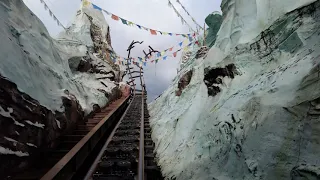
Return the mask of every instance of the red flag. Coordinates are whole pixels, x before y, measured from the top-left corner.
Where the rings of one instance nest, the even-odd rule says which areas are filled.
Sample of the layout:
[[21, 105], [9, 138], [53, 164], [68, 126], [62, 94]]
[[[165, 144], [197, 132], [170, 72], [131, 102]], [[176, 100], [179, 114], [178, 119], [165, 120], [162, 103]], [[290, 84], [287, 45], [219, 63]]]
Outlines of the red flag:
[[170, 47], [172, 48], [169, 48], [169, 51], [172, 51], [174, 47]]
[[196, 37], [196, 33], [195, 34], [194, 32], [193, 37]]
[[156, 31], [151, 29], [150, 30], [151, 34], [153, 35], [157, 35]]
[[113, 14], [112, 14], [111, 18], [117, 21], [119, 20], [119, 17]]
[[155, 61], [153, 60], [150, 62], [153, 63]]
[[197, 41], [194, 43], [197, 44], [199, 47], [200, 45], [198, 41]]
[[173, 55], [175, 58], [177, 56], [177, 52], [174, 52]]

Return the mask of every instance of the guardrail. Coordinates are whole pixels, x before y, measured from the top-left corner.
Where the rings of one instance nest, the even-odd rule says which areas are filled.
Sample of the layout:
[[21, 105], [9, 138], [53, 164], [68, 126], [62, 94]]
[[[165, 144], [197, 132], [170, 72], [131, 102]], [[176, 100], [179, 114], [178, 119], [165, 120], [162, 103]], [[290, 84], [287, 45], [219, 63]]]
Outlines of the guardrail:
[[96, 125], [88, 134], [84, 137], [53, 167], [41, 178], [41, 180], [64, 179], [71, 179], [81, 167], [83, 163], [93, 150], [101, 139], [105, 136], [108, 130], [110, 130], [117, 120], [119, 121], [119, 116], [123, 114], [123, 110], [126, 109], [128, 100], [129, 100], [130, 95], [122, 101], [118, 107], [113, 110]]

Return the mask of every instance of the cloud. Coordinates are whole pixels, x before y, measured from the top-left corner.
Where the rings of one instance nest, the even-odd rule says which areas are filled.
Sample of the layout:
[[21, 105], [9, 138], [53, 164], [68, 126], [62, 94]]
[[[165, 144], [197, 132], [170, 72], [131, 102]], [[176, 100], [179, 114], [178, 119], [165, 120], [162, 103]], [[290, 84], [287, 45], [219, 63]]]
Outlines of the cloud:
[[[164, 0], [120, 0], [112, 1], [90, 0], [95, 4], [121, 17], [141, 25], [158, 30], [177, 33], [186, 33], [190, 32], [188, 26], [182, 25], [180, 19], [168, 5], [168, 1]], [[176, 45], [184, 39], [182, 37], [160, 36], [162, 35], [155, 36], [144, 30], [141, 30], [135, 27], [129, 27], [106, 16], [106, 20], [110, 26], [111, 31], [112, 45], [114, 49], [120, 56], [127, 57], [127, 48], [133, 40], [144, 41], [143, 45], [137, 45], [132, 51], [132, 57], [143, 56], [143, 50], [148, 51], [149, 45], [155, 49], [160, 51]], [[163, 92], [170, 84], [172, 79], [176, 76], [179, 65], [180, 55], [175, 58], [169, 58], [165, 61], [159, 61], [158, 65], [150, 64], [144, 68], [144, 75], [148, 92], [148, 97], [149, 101], [155, 98]], [[220, 6], [221, 0], [180, 0], [189, 12], [197, 21], [200, 25], [204, 25], [204, 20], [206, 16], [214, 11], [220, 10]], [[62, 24], [66, 26], [73, 18], [80, 6], [80, 0], [44, 0]], [[63, 29], [57, 26], [56, 22], [50, 17], [48, 12], [44, 10], [43, 6], [39, 0], [23, 0], [26, 4], [40, 19], [45, 25], [52, 36], [56, 36]], [[175, 0], [170, 1], [195, 30], [195, 25]]]

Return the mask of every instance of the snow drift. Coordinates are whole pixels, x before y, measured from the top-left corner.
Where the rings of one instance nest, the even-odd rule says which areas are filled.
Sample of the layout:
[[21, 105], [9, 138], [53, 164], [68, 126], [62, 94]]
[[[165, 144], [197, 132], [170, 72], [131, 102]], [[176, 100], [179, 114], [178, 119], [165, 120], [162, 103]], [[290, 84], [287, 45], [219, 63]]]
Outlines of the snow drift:
[[[268, 1], [248, 0], [223, 0], [221, 5], [223, 13], [223, 21], [217, 36], [215, 44], [204, 57], [196, 59], [196, 50], [192, 55], [187, 64], [173, 81], [170, 87], [156, 100], [149, 105], [151, 119], [152, 137], [155, 142], [157, 158], [163, 174], [168, 178], [174, 177], [181, 180], [190, 179], [217, 179], [221, 180], [234, 179], [319, 179], [320, 175], [320, 135], [320, 74], [320, 8], [320, 1], [310, 0], [299, 1], [295, 0]], [[180, 83], [185, 81], [184, 75], [192, 70], [191, 80], [181, 89]]]

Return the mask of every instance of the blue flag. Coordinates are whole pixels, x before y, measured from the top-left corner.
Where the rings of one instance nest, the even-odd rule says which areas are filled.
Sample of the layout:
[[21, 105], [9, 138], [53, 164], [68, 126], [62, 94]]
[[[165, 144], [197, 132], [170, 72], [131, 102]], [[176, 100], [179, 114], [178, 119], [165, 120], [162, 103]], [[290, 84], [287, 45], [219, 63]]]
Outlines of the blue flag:
[[161, 55], [161, 53], [159, 51], [157, 54], [157, 57], [160, 57]]
[[179, 45], [181, 47], [183, 43], [184, 42], [180, 42]]
[[172, 33], [167, 33], [171, 36], [172, 36]]
[[100, 11], [102, 11], [102, 9], [94, 4], [92, 3], [94, 9], [96, 9]]
[[146, 66], [146, 62], [142, 63], [145, 65], [143, 66]]
[[141, 26], [137, 24], [136, 25], [140, 30], [141, 28]]
[[163, 60], [166, 60], [167, 58], [167, 56], [165, 56], [164, 55]]

